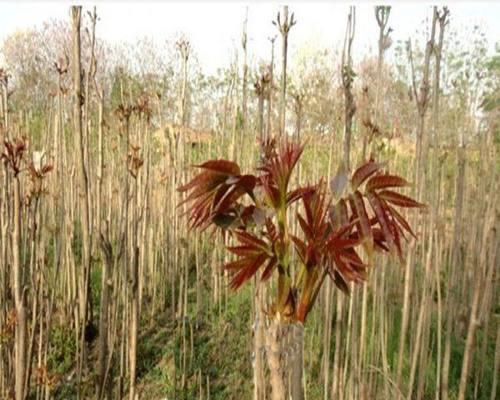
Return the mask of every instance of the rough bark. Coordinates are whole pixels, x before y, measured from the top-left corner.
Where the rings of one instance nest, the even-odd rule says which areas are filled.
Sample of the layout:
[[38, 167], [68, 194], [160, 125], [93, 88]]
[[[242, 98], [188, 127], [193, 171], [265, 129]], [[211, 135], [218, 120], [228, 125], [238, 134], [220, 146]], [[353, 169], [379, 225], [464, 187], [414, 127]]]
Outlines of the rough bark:
[[303, 357], [304, 335], [304, 327], [302, 323], [296, 322], [290, 326], [290, 349], [291, 353], [290, 368], [291, 379], [290, 396], [291, 400], [304, 400], [303, 369]]
[[287, 327], [275, 319], [272, 319], [267, 327], [265, 336], [266, 354], [270, 374], [271, 396], [271, 400], [285, 400], [287, 392], [286, 387], [285, 364], [284, 366], [285, 354], [282, 345], [282, 340], [284, 336], [284, 331]]
[[274, 318], [268, 322], [266, 329], [265, 336], [266, 356], [270, 373], [271, 395], [272, 400], [304, 400], [303, 372], [304, 325], [300, 322], [290, 322], [282, 321]]

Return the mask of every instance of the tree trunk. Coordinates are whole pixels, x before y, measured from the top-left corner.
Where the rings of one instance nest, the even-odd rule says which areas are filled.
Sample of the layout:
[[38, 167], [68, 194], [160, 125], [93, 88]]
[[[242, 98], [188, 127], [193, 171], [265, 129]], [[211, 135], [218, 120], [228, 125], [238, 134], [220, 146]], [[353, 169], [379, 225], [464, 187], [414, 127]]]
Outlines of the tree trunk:
[[277, 320], [272, 320], [267, 328], [266, 337], [266, 354], [270, 373], [271, 395], [271, 400], [286, 400], [286, 383], [284, 365], [284, 361], [285, 355], [282, 346], [283, 331], [284, 327]]
[[23, 274], [21, 260], [21, 215], [22, 209], [20, 197], [20, 182], [17, 176], [14, 179], [14, 216], [12, 240], [13, 248], [13, 263], [14, 285], [14, 295], [16, 318], [15, 341], [15, 400], [24, 400], [25, 396], [24, 389], [26, 366], [26, 345], [27, 321], [24, 292]]
[[466, 151], [463, 139], [463, 134], [462, 132], [460, 142], [457, 148], [457, 169], [455, 194], [453, 239], [451, 245], [451, 267], [448, 275], [446, 305], [447, 313], [445, 323], [445, 343], [442, 367], [441, 390], [443, 400], [448, 400], [449, 372], [451, 356], [451, 340], [453, 333], [453, 320], [456, 314], [455, 308], [456, 300], [456, 274], [455, 270], [461, 265], [462, 261], [460, 255], [460, 246], [462, 241], [463, 231], [462, 223], [465, 186], [466, 160]]
[[283, 6], [283, 21], [281, 21], [281, 16], [278, 12], [277, 24], [281, 34], [282, 38], [282, 59], [281, 82], [281, 91], [280, 114], [280, 120], [279, 133], [282, 137], [285, 133], [286, 109], [286, 95], [287, 73], [287, 63], [288, 41], [288, 35], [290, 30], [293, 25], [295, 25], [294, 14], [292, 13], [290, 19], [289, 17], [288, 6]]
[[[467, 382], [469, 374], [471, 361], [473, 356], [474, 343], [476, 331], [480, 323], [479, 320], [480, 299], [486, 293], [488, 293], [491, 282], [486, 280], [487, 263], [488, 243], [499, 243], [495, 241], [495, 201], [489, 201], [484, 222], [480, 248], [480, 252], [478, 258], [478, 263], [474, 266], [475, 282], [472, 302], [471, 307], [469, 323], [465, 345], [459, 387], [458, 400], [465, 400]], [[494, 179], [491, 183], [493, 188], [495, 186]], [[494, 248], [494, 244], [489, 248]]]
[[9, 112], [8, 103], [8, 81], [6, 76], [2, 85], [2, 116], [5, 130], [8, 126], [9, 119], [8, 116]]
[[351, 5], [349, 13], [345, 38], [344, 47], [342, 55], [341, 72], [342, 82], [344, 93], [345, 104], [344, 105], [344, 119], [345, 123], [344, 134], [344, 147], [343, 151], [344, 157], [344, 166], [348, 171], [350, 168], [350, 153], [352, 130], [352, 125], [353, 119], [356, 109], [352, 92], [352, 86], [354, 75], [352, 68], [352, 60], [351, 51], [355, 30], [355, 7]]
[[270, 373], [271, 395], [271, 400], [303, 400], [304, 396], [303, 377], [302, 379], [303, 364], [304, 327], [300, 322], [289, 323], [276, 319], [272, 319], [267, 327], [266, 336], [266, 355]]
[[[390, 45], [390, 30], [386, 30], [391, 8], [390, 6], [375, 6], [375, 15], [379, 28], [378, 50], [377, 69], [377, 75], [375, 89], [375, 98], [373, 112], [374, 110], [374, 120], [377, 125], [381, 126], [383, 122], [379, 120], [380, 112], [380, 101], [382, 89], [382, 73], [384, 61], [384, 54]], [[371, 136], [369, 156], [376, 158], [377, 147], [376, 145], [377, 138]], [[365, 134], [363, 138], [362, 157], [362, 162], [366, 161], [367, 142], [368, 140]], [[363, 112], [370, 111], [368, 110], [363, 110]]]
[[303, 357], [304, 335], [304, 325], [298, 322], [290, 325], [290, 342], [289, 342], [291, 353], [290, 373], [291, 375], [290, 398], [293, 400], [304, 400], [303, 369]]
[[113, 264], [113, 253], [111, 244], [108, 238], [101, 233], [100, 244], [104, 260], [102, 274], [102, 283], [100, 303], [99, 335], [98, 342], [98, 358], [97, 369], [98, 373], [97, 392], [97, 399], [100, 400], [105, 392], [105, 380], [108, 351], [108, 332], [109, 318], [108, 318], [110, 298], [110, 289], [111, 271]]
[[[281, 82], [281, 89], [280, 112], [280, 130], [279, 132], [282, 137], [285, 133], [286, 109], [286, 78], [287, 60], [288, 38], [288, 31], [282, 30], [282, 59]], [[288, 6], [284, 6], [283, 11], [285, 22], [285, 26], [288, 19]]]
[[248, 72], [247, 55], [247, 35], [248, 13], [248, 6], [246, 12], [242, 35], [242, 45], [244, 58], [243, 63], [242, 86], [242, 127], [244, 132], [247, 128], [247, 100], [248, 96], [247, 91]]
[[491, 392], [490, 400], [494, 400], [496, 399], [498, 383], [498, 379], [500, 375], [500, 329], [497, 329], [497, 334], [495, 348], [495, 355], [493, 375], [493, 380]]
[[132, 259], [129, 279], [130, 281], [130, 318], [129, 358], [130, 376], [129, 400], [135, 400], [136, 396], [136, 377], [137, 355], [137, 345], [139, 318], [139, 294], [138, 290], [139, 270], [138, 220], [138, 203], [139, 195], [137, 177], [134, 181], [134, 188], [135, 200], [133, 204], [132, 223], [133, 224], [132, 231], [133, 244], [132, 247]]
[[267, 119], [266, 134], [266, 138], [270, 138], [272, 134], [272, 99], [273, 95], [274, 73], [274, 49], [276, 36], [270, 39], [271, 43], [271, 53], [270, 74], [270, 78], [268, 94], [267, 105]]
[[81, 335], [80, 339], [81, 353], [78, 362], [78, 388], [80, 384], [86, 351], [85, 346], [85, 331], [88, 315], [88, 305], [90, 297], [90, 251], [91, 253], [90, 233], [88, 176], [85, 161], [85, 145], [84, 134], [82, 126], [82, 104], [87, 100], [83, 98], [81, 84], [82, 79], [81, 72], [81, 40], [80, 36], [81, 16], [81, 6], [72, 6], [73, 36], [73, 102], [74, 112], [73, 117], [75, 140], [79, 153], [79, 176], [81, 195], [81, 210], [82, 244], [83, 288], [84, 292], [81, 299]]
[[417, 93], [417, 88], [411, 43], [409, 46], [409, 54], [412, 78], [413, 89], [416, 102], [419, 120], [418, 120], [416, 140], [416, 157], [415, 180], [418, 198], [420, 201], [422, 190], [422, 184], [423, 172], [425, 172], [425, 166], [427, 155], [427, 139], [425, 136], [425, 118], [428, 108], [430, 87], [429, 83], [430, 67], [431, 58], [435, 44], [435, 35], [436, 31], [437, 15], [435, 11], [436, 7], [434, 7], [433, 19], [431, 25], [431, 33], [426, 46], [423, 68], [422, 80]]
[[264, 115], [264, 96], [263, 94], [259, 94], [258, 101], [258, 131], [260, 140], [263, 141], [264, 139], [264, 131], [263, 127], [264, 127], [263, 123]]
[[254, 364], [253, 368], [254, 380], [254, 400], [261, 400], [265, 399], [265, 393], [266, 389], [265, 380], [264, 352], [265, 346], [264, 339], [265, 341], [265, 315], [263, 309], [265, 302], [265, 285], [257, 285], [257, 291], [255, 311], [254, 334]]

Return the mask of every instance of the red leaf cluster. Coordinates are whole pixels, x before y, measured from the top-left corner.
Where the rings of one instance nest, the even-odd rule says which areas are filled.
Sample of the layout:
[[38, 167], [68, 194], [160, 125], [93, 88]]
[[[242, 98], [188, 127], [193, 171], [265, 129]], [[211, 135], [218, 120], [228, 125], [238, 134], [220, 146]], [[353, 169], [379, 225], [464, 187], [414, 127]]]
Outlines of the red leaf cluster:
[[252, 175], [240, 175], [240, 167], [236, 163], [225, 160], [211, 160], [195, 167], [202, 169], [203, 171], [197, 175], [187, 184], [178, 188], [180, 192], [190, 192], [181, 205], [188, 202], [192, 203], [189, 211], [190, 215], [189, 219], [191, 228], [205, 229], [212, 223], [217, 223], [228, 217], [232, 222], [236, 216], [238, 210], [236, 206], [236, 202], [240, 197], [246, 193], [252, 195], [257, 179]]
[[[401, 214], [394, 207], [411, 208], [423, 208], [424, 205], [403, 194], [397, 193], [394, 189], [409, 186], [409, 182], [398, 176], [381, 172], [382, 164], [371, 161], [356, 170], [351, 180], [354, 192], [349, 197], [349, 203], [354, 216], [357, 220], [357, 227], [358, 235], [364, 242], [369, 250], [373, 247], [378, 250], [395, 251], [402, 261], [402, 254], [401, 239], [406, 239], [405, 232], [417, 238], [409, 224]], [[365, 183], [364, 192], [360, 191], [361, 186]]]
[[15, 176], [17, 176], [21, 170], [21, 164], [23, 157], [24, 153], [27, 149], [27, 142], [25, 138], [19, 138], [13, 141], [5, 140], [4, 143], [5, 148], [4, 153], [0, 154], [0, 158], [4, 161], [5, 165], [10, 167], [14, 173]]
[[262, 266], [264, 269], [261, 275], [261, 280], [265, 281], [270, 277], [278, 262], [278, 258], [273, 249], [274, 245], [278, 240], [276, 229], [270, 220], [267, 220], [266, 229], [262, 239], [251, 233], [241, 230], [237, 230], [234, 232], [236, 240], [239, 242], [239, 246], [227, 247], [228, 251], [238, 256], [238, 260], [228, 263], [223, 267], [234, 274], [230, 284], [233, 289], [239, 288], [242, 284], [255, 275]]
[[[331, 184], [333, 195], [327, 192], [327, 186], [322, 180], [316, 185], [289, 189], [290, 177], [304, 149], [302, 145], [286, 141], [278, 147], [274, 139], [262, 143], [262, 164], [257, 168], [258, 174], [242, 174], [238, 164], [225, 160], [212, 160], [196, 166], [202, 170], [187, 184], [179, 188], [179, 192], [189, 192], [181, 204], [189, 203], [189, 215], [190, 227], [202, 229], [214, 225], [232, 233], [237, 244], [227, 248], [237, 258], [224, 266], [232, 274], [231, 287], [237, 289], [261, 270], [260, 277], [262, 281], [268, 280], [274, 272], [278, 271], [278, 295], [272, 310], [304, 323], [327, 274], [342, 291], [349, 293], [349, 282], [359, 283], [365, 280], [368, 265], [364, 263], [358, 252], [362, 244], [369, 254], [373, 250], [394, 252], [402, 259], [402, 240], [407, 238], [405, 233], [415, 236], [409, 224], [396, 208], [420, 208], [424, 205], [394, 190], [410, 185], [404, 178], [383, 172], [383, 164], [371, 161], [358, 168], [349, 179], [345, 171], [340, 171]], [[295, 217], [301, 229], [301, 235], [292, 236], [287, 215], [292, 203], [301, 199], [301, 206]], [[291, 278], [291, 256], [294, 252], [298, 255], [299, 263], [295, 279]]]
[[259, 169], [263, 173], [260, 177], [260, 183], [265, 192], [268, 205], [275, 208], [292, 203], [300, 198], [304, 188], [300, 188], [291, 193], [286, 193], [292, 172], [300, 157], [303, 151], [303, 146], [289, 142], [285, 142], [281, 147], [279, 153], [272, 147], [276, 145], [271, 141], [267, 146], [263, 164]]

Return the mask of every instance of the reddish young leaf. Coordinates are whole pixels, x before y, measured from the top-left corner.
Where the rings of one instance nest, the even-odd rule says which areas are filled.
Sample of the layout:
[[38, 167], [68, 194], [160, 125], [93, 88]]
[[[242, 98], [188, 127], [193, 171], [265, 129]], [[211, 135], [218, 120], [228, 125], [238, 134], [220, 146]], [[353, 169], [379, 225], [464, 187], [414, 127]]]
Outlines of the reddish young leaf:
[[261, 275], [261, 281], [265, 281], [269, 279], [277, 265], [277, 257], [273, 257], [269, 259]]
[[54, 169], [54, 166], [52, 165], [47, 164], [42, 167], [42, 174], [46, 174]]
[[316, 186], [310, 186], [306, 187], [303, 187], [296, 189], [292, 191], [287, 194], [286, 203], [287, 206], [302, 198], [306, 195], [312, 193], [316, 190]]
[[368, 192], [367, 196], [373, 210], [376, 216], [382, 232], [384, 241], [389, 245], [390, 249], [394, 243], [394, 240], [391, 228], [390, 228], [386, 213], [382, 202], [378, 196], [372, 192]]
[[228, 263], [223, 266], [224, 269], [230, 271], [238, 271], [245, 267], [247, 265], [248, 261], [246, 258], [242, 258]]
[[229, 177], [226, 181], [226, 184], [231, 185], [242, 188], [244, 190], [248, 193], [251, 193], [255, 187], [257, 182], [257, 178], [253, 175], [250, 175], [246, 174], [248, 175], [243, 175], [233, 176]]
[[378, 196], [383, 199], [393, 204], [401, 207], [412, 208], [424, 208], [425, 205], [414, 200], [406, 196], [393, 191], [387, 190], [382, 191], [378, 192]]
[[392, 216], [388, 218], [391, 219], [390, 226], [393, 234], [395, 247], [397, 252], [397, 254], [401, 262], [403, 262], [401, 243], [400, 229], [398, 225], [392, 221]]
[[363, 198], [360, 192], [356, 190], [349, 198], [351, 204], [351, 208], [355, 213], [359, 220], [358, 226], [361, 234], [361, 239], [365, 240], [368, 244], [368, 246], [371, 246], [373, 242], [373, 239], [371, 231], [371, 226], [365, 206]]
[[233, 275], [230, 284], [231, 288], [236, 289], [242, 285], [246, 281], [251, 278], [266, 261], [271, 257], [269, 247], [264, 241], [249, 233], [241, 231], [235, 231], [235, 235], [240, 244], [241, 245], [229, 247], [226, 249], [240, 257], [236, 260], [225, 265], [224, 269], [231, 271]]
[[264, 201], [269, 207], [277, 209], [279, 206], [280, 198], [280, 194], [279, 190], [268, 175], [266, 175], [259, 178], [259, 183], [264, 193], [265, 200]]
[[344, 294], [349, 295], [350, 293], [349, 287], [346, 281], [340, 272], [333, 266], [332, 266], [327, 269], [327, 270], [330, 277], [334, 283]]
[[243, 244], [248, 245], [246, 246], [251, 246], [262, 251], [266, 251], [268, 247], [265, 241], [262, 240], [250, 233], [243, 231], [235, 231], [234, 233], [237, 239]]
[[335, 205], [330, 207], [329, 212], [330, 221], [334, 229], [337, 229], [345, 225], [349, 222], [348, 209], [347, 205], [344, 199], [340, 199]]
[[323, 267], [326, 254], [324, 250], [325, 242], [328, 233], [331, 229], [327, 216], [327, 212], [329, 205], [325, 193], [325, 185], [321, 180], [316, 191], [308, 193], [302, 197], [305, 214], [305, 218], [297, 212], [297, 217], [305, 238], [304, 242], [297, 238], [292, 237], [301, 261], [306, 267], [309, 270], [317, 266]]
[[351, 179], [351, 183], [353, 190], [357, 190], [360, 185], [367, 179], [381, 168], [384, 164], [373, 162], [375, 161], [370, 161], [357, 169], [354, 173]]
[[[303, 151], [303, 146], [296, 143], [286, 141], [278, 150], [277, 152], [270, 152], [264, 160], [262, 166], [258, 169], [264, 173], [265, 180], [261, 180], [261, 183], [267, 185], [266, 192], [267, 193], [272, 195], [272, 203], [276, 208], [277, 205], [286, 203], [287, 189], [291, 174]], [[279, 195], [277, 200], [275, 194], [276, 190]]]
[[377, 189], [381, 189], [391, 187], [402, 187], [410, 185], [406, 180], [398, 176], [385, 174], [383, 175], [377, 175], [370, 178], [366, 185], [366, 191], [372, 191]]
[[217, 160], [211, 160], [207, 161], [202, 164], [198, 165], [194, 165], [195, 167], [204, 169], [208, 170], [225, 175], [229, 176], [233, 175], [240, 175], [240, 168], [238, 164], [234, 162], [222, 159]]
[[299, 238], [293, 235], [290, 235], [291, 240], [292, 240], [295, 245], [295, 246], [297, 253], [303, 264], [306, 264], [307, 248], [306, 244]]
[[409, 224], [403, 216], [393, 207], [391, 205], [387, 205], [390, 212], [393, 217], [399, 224], [402, 228], [403, 228], [411, 235], [416, 239], [418, 238], [411, 228]]
[[177, 191], [184, 192], [191, 191], [188, 195], [179, 205], [190, 202], [192, 202], [191, 206], [188, 211], [190, 214], [190, 228], [206, 229], [211, 222], [223, 229], [231, 227], [236, 220], [237, 216], [235, 210], [238, 200], [245, 194], [253, 195], [253, 190], [257, 183], [257, 178], [252, 175], [240, 175], [240, 169], [237, 163], [225, 160], [211, 160], [202, 164], [195, 166], [204, 170], [195, 176], [190, 182], [185, 185], [179, 187]]
[[[214, 197], [212, 207], [212, 212], [215, 214], [224, 213], [235, 204], [238, 199], [245, 194], [252, 194], [254, 188], [256, 184], [256, 178], [251, 175], [244, 175], [227, 179], [225, 184], [220, 186]], [[226, 183], [230, 180], [230, 184]]]
[[335, 264], [337, 270], [340, 272], [347, 282], [352, 281], [357, 283], [361, 283], [365, 278], [365, 274], [364, 270], [354, 267], [349, 262], [346, 258], [341, 257], [341, 253], [337, 252], [332, 255], [332, 258]]
[[261, 254], [252, 258], [246, 258], [247, 262], [240, 269], [232, 278], [230, 283], [230, 287], [235, 290], [237, 289], [244, 283], [254, 275], [261, 266], [266, 262], [267, 256], [263, 254]]
[[341, 255], [342, 259], [346, 260], [353, 266], [362, 269], [366, 269], [367, 265], [363, 262], [357, 253], [352, 249], [351, 250], [345, 251], [341, 253]]
[[314, 234], [313, 230], [312, 229], [304, 218], [299, 214], [297, 214], [297, 218], [300, 226], [306, 238], [312, 238]]
[[226, 249], [230, 252], [239, 256], [245, 257], [257, 255], [261, 253], [262, 253], [262, 249], [259, 248], [254, 246], [246, 245], [242, 245], [238, 246], [226, 247]]
[[328, 238], [326, 244], [326, 248], [334, 252], [339, 252], [345, 249], [353, 248], [357, 246], [361, 243], [361, 240], [357, 238], [350, 238], [346, 239], [340, 238], [334, 236]]

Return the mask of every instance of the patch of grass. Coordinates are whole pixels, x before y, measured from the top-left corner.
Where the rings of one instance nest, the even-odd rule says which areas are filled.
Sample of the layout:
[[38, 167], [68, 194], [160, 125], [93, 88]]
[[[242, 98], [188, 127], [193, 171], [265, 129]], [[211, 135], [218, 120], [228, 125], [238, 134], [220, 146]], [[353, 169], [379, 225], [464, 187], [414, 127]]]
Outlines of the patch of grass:
[[[250, 321], [251, 289], [248, 287], [243, 289], [239, 295], [229, 296], [226, 309], [218, 316], [217, 309], [211, 310], [212, 319], [202, 315], [195, 319], [187, 319], [183, 328], [183, 320], [167, 323], [168, 318], [160, 318], [154, 323], [155, 331], [144, 330], [140, 335], [138, 354], [138, 384], [141, 397], [149, 398], [197, 399], [201, 390], [206, 396], [209, 389], [211, 399], [226, 399], [249, 398], [252, 392], [251, 340]], [[181, 372], [185, 357], [186, 368], [185, 385], [183, 389]]]

